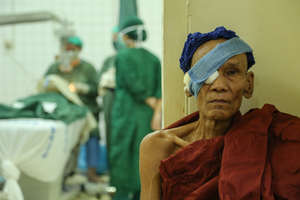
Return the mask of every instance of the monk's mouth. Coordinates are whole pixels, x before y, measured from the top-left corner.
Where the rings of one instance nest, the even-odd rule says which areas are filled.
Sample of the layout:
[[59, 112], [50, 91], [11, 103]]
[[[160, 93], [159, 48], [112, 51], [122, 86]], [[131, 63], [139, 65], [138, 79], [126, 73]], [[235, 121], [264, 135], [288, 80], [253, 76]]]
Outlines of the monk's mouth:
[[207, 103], [214, 104], [230, 104], [230, 101], [225, 100], [221, 99], [217, 99], [219, 100], [212, 100]]

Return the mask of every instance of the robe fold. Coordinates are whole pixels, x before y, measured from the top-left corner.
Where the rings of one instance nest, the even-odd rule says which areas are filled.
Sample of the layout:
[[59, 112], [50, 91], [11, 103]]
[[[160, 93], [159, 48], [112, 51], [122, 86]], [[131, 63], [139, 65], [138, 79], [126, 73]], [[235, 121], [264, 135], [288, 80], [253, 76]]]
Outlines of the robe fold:
[[[199, 140], [179, 150], [161, 162], [160, 169], [160, 173], [162, 180], [162, 200], [212, 200], [216, 199], [225, 200], [275, 200], [286, 199], [293, 200], [300, 199], [300, 119], [294, 116], [279, 112], [273, 105], [267, 104], [261, 109], [254, 109], [242, 116], [239, 114], [235, 116], [231, 127], [225, 135], [205, 140]], [[167, 127], [172, 128], [184, 125], [192, 122], [198, 120], [198, 113], [194, 113]]]

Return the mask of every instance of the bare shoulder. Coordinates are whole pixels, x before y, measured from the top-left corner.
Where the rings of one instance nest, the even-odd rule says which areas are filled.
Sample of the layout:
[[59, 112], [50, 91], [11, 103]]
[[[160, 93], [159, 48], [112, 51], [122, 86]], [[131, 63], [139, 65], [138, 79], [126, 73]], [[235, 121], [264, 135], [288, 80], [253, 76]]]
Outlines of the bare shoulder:
[[167, 156], [172, 153], [177, 145], [176, 141], [177, 141], [178, 136], [180, 138], [179, 134], [177, 134], [182, 132], [182, 128], [173, 128], [175, 129], [162, 130], [156, 131], [149, 134], [144, 137], [141, 143], [140, 148], [141, 151], [148, 151], [152, 154], [151, 152], [155, 151], [159, 151], [162, 156], [162, 157]]
[[140, 161], [139, 159], [140, 167], [141, 189], [141, 200], [160, 200], [161, 191], [159, 170], [159, 166], [161, 161], [169, 156], [175, 146], [172, 141], [168, 139], [168, 131], [162, 130], [160, 131], [156, 131], [145, 136], [142, 141], [140, 145]]
[[[165, 156], [169, 156], [167, 154], [174, 144], [173, 144], [171, 139], [170, 138], [170, 134], [168, 131], [164, 130], [159, 130], [161, 131], [156, 131], [149, 134], [144, 137], [140, 145], [140, 153], [142, 154], [146, 154], [149, 159], [149, 157], [158, 158], [162, 158], [162, 160]], [[155, 153], [157, 152], [158, 154]]]
[[165, 130], [158, 130], [160, 131], [155, 131], [151, 133], [146, 135], [143, 139], [141, 143], [141, 146], [145, 146], [146, 147], [150, 145], [153, 146], [151, 145], [156, 145], [157, 147], [157, 142], [161, 141], [162, 140], [167, 140], [164, 142], [167, 142], [168, 134], [169, 136], [169, 131]]
[[144, 137], [140, 145], [140, 167], [141, 189], [141, 200], [159, 200], [161, 195], [160, 177], [159, 172], [159, 168], [161, 161], [167, 158], [172, 154], [181, 146], [184, 146], [188, 143], [182, 139], [193, 130], [190, 125], [180, 127], [171, 129], [156, 131], [151, 133]]

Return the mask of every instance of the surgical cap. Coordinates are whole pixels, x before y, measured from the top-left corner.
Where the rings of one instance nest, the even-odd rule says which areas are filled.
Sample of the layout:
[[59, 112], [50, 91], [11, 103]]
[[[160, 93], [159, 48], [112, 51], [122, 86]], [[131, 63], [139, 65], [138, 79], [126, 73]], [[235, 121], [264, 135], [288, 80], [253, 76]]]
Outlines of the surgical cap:
[[[142, 25], [140, 26], [144, 25], [144, 22], [139, 18], [135, 16], [129, 16], [131, 17], [127, 17], [119, 26], [119, 30], [120, 32], [125, 29], [129, 27], [130, 27], [138, 25]], [[131, 31], [125, 34], [128, 35], [131, 39], [136, 40], [138, 39], [137, 31]], [[143, 39], [143, 41], [147, 39], [147, 35], [145, 30], [143, 30], [142, 41]]]
[[[183, 71], [185, 74], [191, 67], [191, 61], [194, 54], [198, 47], [208, 41], [212, 40], [221, 39], [219, 38], [230, 39], [236, 37], [238, 37], [235, 32], [231, 30], [227, 30], [225, 27], [221, 26], [217, 27], [214, 31], [206, 33], [202, 33], [198, 32], [190, 34], [188, 36], [184, 46], [180, 60], [180, 67]], [[252, 52], [248, 52], [250, 53], [246, 53], [247, 59], [248, 69], [253, 65], [255, 64], [254, 56], [253, 56]]]
[[119, 27], [118, 26], [114, 26], [112, 30], [112, 33], [118, 33], [119, 31]]
[[77, 36], [70, 36], [72, 37], [68, 37], [67, 42], [67, 43], [72, 44], [81, 48], [82, 48], [83, 44], [82, 40]]

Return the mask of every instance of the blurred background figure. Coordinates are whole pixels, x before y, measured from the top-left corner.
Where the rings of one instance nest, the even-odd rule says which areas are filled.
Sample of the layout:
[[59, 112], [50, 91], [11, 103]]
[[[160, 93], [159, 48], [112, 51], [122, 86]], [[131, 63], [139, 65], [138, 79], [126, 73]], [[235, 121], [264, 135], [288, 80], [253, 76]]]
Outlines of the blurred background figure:
[[161, 119], [161, 68], [159, 59], [152, 53], [141, 46], [141, 43], [146, 40], [147, 36], [143, 21], [139, 18], [135, 16], [130, 16], [121, 22], [119, 26], [118, 41], [121, 47], [117, 54], [115, 62], [116, 68], [116, 83], [114, 103], [112, 108], [111, 123], [111, 128], [109, 158], [110, 167], [111, 185], [116, 187], [117, 191], [113, 199], [116, 200], [139, 199], [140, 187], [138, 162], [139, 158], [139, 145], [142, 139], [145, 135], [153, 130], [160, 129]]
[[[98, 83], [96, 71], [93, 65], [79, 57], [80, 52], [83, 46], [83, 43], [79, 37], [75, 36], [69, 36], [71, 37], [62, 38], [62, 43], [61, 50], [60, 54], [57, 59], [49, 68], [45, 74], [45, 77], [52, 74], [58, 75], [69, 82], [69, 89], [73, 92], [79, 95], [81, 100], [89, 109], [93, 114], [96, 119], [98, 119], [98, 106], [96, 102], [97, 92], [97, 83]], [[87, 168], [88, 166], [87, 175], [89, 182], [99, 182], [100, 180], [96, 172], [97, 167], [99, 163], [99, 129], [97, 128], [90, 132], [90, 137], [87, 143]], [[47, 84], [47, 81], [44, 83]]]
[[[117, 75], [116, 58], [120, 51], [128, 48], [139, 49], [142, 43], [151, 52], [145, 49], [136, 54], [138, 62], [134, 68], [140, 64], [143, 56], [147, 54], [144, 58], [145, 64], [154, 62], [160, 67], [159, 59], [150, 52], [162, 58], [162, 5], [160, 0], [149, 1], [145, 0], [131, 0], [82, 2], [81, 0], [54, 0], [50, 2], [45, 1], [41, 4], [38, 0], [25, 0], [22, 4], [14, 0], [4, 0], [1, 5], [0, 28], [0, 65], [1, 83], [4, 87], [0, 87], [0, 104], [13, 104], [16, 99], [25, 98], [37, 94], [36, 87], [41, 77], [52, 75], [58, 75], [69, 82], [69, 89], [79, 96], [81, 101], [85, 104], [98, 120], [99, 105], [96, 104], [96, 95], [100, 96], [102, 100], [101, 108], [104, 116], [100, 115], [105, 122], [106, 126], [99, 126], [99, 131], [95, 130], [91, 132], [91, 137], [86, 143], [75, 150], [71, 156], [73, 161], [68, 163], [67, 170], [73, 179], [68, 178], [66, 182], [67, 190], [59, 200], [73, 199], [73, 185], [80, 199], [101, 199], [115, 191], [113, 187], [108, 187], [106, 172], [113, 168], [113, 163], [107, 171], [104, 155], [106, 147], [110, 156], [112, 130], [114, 127], [112, 107], [116, 99]], [[151, 129], [149, 124], [153, 121], [154, 130], [160, 126], [160, 114], [155, 115], [157, 120], [153, 120], [155, 105], [159, 105], [160, 98], [152, 93], [145, 110], [149, 123], [139, 124], [142, 128], [138, 134], [131, 137], [133, 155], [123, 141], [116, 145], [118, 152], [118, 148], [126, 146], [124, 157], [130, 157], [128, 162], [133, 159], [132, 165], [136, 170], [132, 176], [134, 181], [134, 189], [129, 190], [120, 188], [116, 198], [125, 192], [126, 198], [137, 197], [139, 187], [137, 162], [138, 156], [138, 140]], [[30, 176], [31, 178], [26, 177], [19, 182], [20, 186], [25, 198], [36, 196], [32, 200], [40, 199], [51, 200], [58, 199], [52, 194], [61, 192], [60, 177], [57, 182], [49, 181], [42, 183], [40, 179], [36, 179], [20, 169], [21, 173]], [[141, 39], [141, 27], [136, 30], [137, 37], [127, 47], [127, 34], [125, 29], [132, 25], [119, 26], [131, 16], [140, 16], [147, 24], [147, 32], [150, 37], [145, 40]], [[79, 174], [87, 172], [89, 180], [76, 180], [73, 175]], [[58, 136], [61, 145], [70, 146], [70, 141], [63, 135]], [[130, 100], [124, 103], [124, 108], [127, 109], [132, 105], [135, 110], [135, 102]], [[145, 118], [144, 110], [140, 110], [134, 118], [142, 117], [143, 122]], [[120, 170], [113, 174], [115, 178], [119, 174], [122, 178], [127, 172]], [[51, 90], [51, 81], [42, 85]], [[79, 154], [79, 164], [76, 165], [77, 154]], [[20, 16], [17, 18], [11, 18], [15, 14]], [[2, 14], [7, 15], [8, 23]], [[103, 63], [95, 66], [90, 63]], [[101, 139], [99, 144], [99, 133], [100, 131]], [[139, 70], [132, 73], [140, 73]], [[117, 121], [116, 127], [120, 127]], [[107, 139], [101, 135], [107, 135]], [[145, 60], [149, 57], [154, 59]], [[106, 140], [106, 145], [102, 145]], [[0, 186], [4, 184], [0, 181]], [[50, 66], [46, 65], [51, 62]]]
[[114, 94], [116, 82], [115, 84], [115, 70], [116, 72], [115, 64], [116, 54], [120, 48], [122, 48], [118, 42], [117, 37], [118, 39], [118, 28], [119, 27], [115, 26], [112, 31], [112, 44], [114, 48], [115, 52], [114, 54], [105, 59], [100, 71], [99, 70], [98, 78], [99, 82], [98, 89], [98, 94], [101, 100], [100, 101], [101, 106], [102, 110], [103, 116], [100, 120], [104, 120], [105, 128], [105, 136], [106, 140], [107, 156], [109, 153], [109, 144], [111, 128], [111, 112], [115, 94]]

